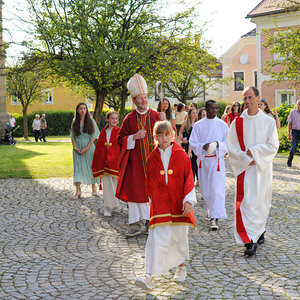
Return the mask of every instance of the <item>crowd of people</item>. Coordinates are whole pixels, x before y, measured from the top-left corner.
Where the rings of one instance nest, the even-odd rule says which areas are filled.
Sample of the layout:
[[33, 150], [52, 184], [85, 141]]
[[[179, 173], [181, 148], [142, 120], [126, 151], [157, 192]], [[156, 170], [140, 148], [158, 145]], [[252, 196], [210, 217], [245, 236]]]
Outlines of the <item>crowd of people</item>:
[[[114, 208], [119, 207], [119, 200], [126, 202], [128, 209], [128, 228], [125, 235], [130, 238], [141, 234], [143, 230], [148, 235], [145, 251], [145, 275], [136, 279], [135, 284], [143, 289], [152, 289], [152, 276], [162, 274], [176, 267], [174, 278], [175, 282], [183, 282], [186, 278], [185, 260], [189, 259], [188, 227], [197, 228], [192, 209], [196, 203], [195, 182], [199, 188], [206, 207], [210, 230], [219, 229], [218, 220], [227, 217], [225, 205], [225, 158], [229, 158], [236, 181], [236, 202], [234, 235], [236, 242], [245, 245], [244, 255], [251, 256], [256, 253], [258, 245], [265, 242], [266, 224], [271, 205], [272, 185], [272, 161], [276, 154], [279, 146], [277, 130], [280, 126], [277, 112], [273, 115], [265, 101], [260, 99], [259, 90], [254, 87], [246, 87], [243, 92], [243, 107], [238, 101], [227, 107], [221, 119], [217, 118], [218, 104], [215, 100], [208, 100], [203, 108], [198, 109], [197, 104], [193, 102], [187, 110], [181, 102], [172, 110], [170, 102], [165, 97], [156, 110], [148, 108], [147, 85], [142, 75], [136, 74], [129, 81], [127, 86], [136, 108], [124, 118], [122, 125], [118, 127], [118, 113], [110, 110], [106, 116], [107, 123], [101, 133], [89, 113], [85, 103], [79, 103], [76, 109], [76, 115], [71, 126], [71, 137], [73, 145], [75, 200], [81, 197], [81, 183], [92, 185], [92, 196], [97, 194], [95, 183], [103, 185], [104, 216], [111, 217]], [[297, 125], [289, 126], [290, 137], [294, 144], [299, 141], [300, 123], [300, 101], [297, 101], [298, 110], [289, 117], [289, 122]], [[292, 149], [289, 159], [291, 165], [293, 153]], [[98, 139], [96, 148], [93, 142]]]

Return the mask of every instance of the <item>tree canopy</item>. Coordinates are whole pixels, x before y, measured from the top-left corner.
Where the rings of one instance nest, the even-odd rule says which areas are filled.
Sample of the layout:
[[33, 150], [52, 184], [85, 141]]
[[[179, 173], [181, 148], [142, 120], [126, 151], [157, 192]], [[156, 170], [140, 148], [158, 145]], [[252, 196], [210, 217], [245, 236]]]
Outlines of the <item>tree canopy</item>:
[[34, 102], [42, 98], [42, 89], [44, 86], [44, 79], [46, 74], [45, 67], [34, 55], [32, 56], [25, 56], [21, 59], [13, 66], [7, 67], [6, 71], [7, 79], [7, 89], [10, 95], [20, 102], [22, 106], [23, 119], [24, 125], [24, 138], [28, 140], [27, 111], [28, 107]]
[[95, 118], [98, 123], [100, 122], [100, 114], [106, 96], [118, 88], [122, 91], [127, 81], [137, 72], [142, 72], [147, 67], [161, 59], [162, 52], [160, 47], [162, 37], [174, 38], [181, 36], [190, 29], [193, 23], [192, 10], [188, 10], [171, 17], [160, 16], [157, 12], [159, 5], [159, 0], [28, 0], [32, 14], [32, 21], [35, 29], [36, 35], [33, 43], [28, 44], [29, 48], [34, 48], [43, 54], [48, 64], [54, 72], [73, 84], [80, 85], [93, 89], [96, 97]]

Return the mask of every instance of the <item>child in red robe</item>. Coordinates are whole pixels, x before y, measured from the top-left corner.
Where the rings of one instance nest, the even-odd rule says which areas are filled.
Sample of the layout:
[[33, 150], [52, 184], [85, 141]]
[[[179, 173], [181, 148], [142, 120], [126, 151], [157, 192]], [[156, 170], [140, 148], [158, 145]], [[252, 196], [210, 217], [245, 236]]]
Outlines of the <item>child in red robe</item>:
[[153, 130], [154, 138], [158, 142], [158, 146], [152, 151], [147, 160], [147, 190], [148, 194], [151, 199], [149, 236], [146, 245], [146, 273], [144, 277], [137, 278], [135, 282], [136, 286], [146, 289], [152, 289], [152, 283], [151, 276], [166, 273], [172, 268], [177, 267], [174, 278], [175, 282], [183, 282], [186, 277], [186, 269], [184, 265], [184, 261], [189, 258], [188, 231], [188, 227], [196, 227], [192, 206], [196, 203], [196, 199], [193, 175], [189, 157], [177, 143], [173, 143], [174, 133], [170, 124], [166, 121], [156, 122]]
[[92, 169], [94, 178], [98, 178], [101, 177], [103, 184], [104, 212], [104, 216], [111, 216], [111, 210], [114, 208], [119, 206], [119, 200], [115, 196], [116, 188], [119, 175], [119, 168], [118, 161], [120, 154], [120, 148], [117, 141], [117, 136], [120, 130], [121, 129], [117, 126], [118, 120], [118, 113], [115, 111], [109, 111], [106, 116], [107, 124], [101, 132], [98, 140], [94, 154], [92, 165]]

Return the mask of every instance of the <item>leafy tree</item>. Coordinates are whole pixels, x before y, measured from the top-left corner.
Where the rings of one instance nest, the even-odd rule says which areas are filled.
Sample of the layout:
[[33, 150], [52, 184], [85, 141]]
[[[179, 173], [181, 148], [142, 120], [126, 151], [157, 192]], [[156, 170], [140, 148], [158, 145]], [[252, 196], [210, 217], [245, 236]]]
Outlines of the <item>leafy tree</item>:
[[[28, 0], [32, 14], [32, 20], [36, 33], [35, 40], [39, 40], [43, 43], [38, 48], [40, 52], [46, 54], [47, 61], [52, 70], [75, 85], [82, 85], [94, 90], [96, 105], [94, 114], [96, 122], [99, 124], [105, 98], [116, 89], [124, 90], [125, 83], [137, 72], [142, 72], [143, 68], [158, 60], [160, 51], [158, 44], [159, 37], [166, 34], [176, 36], [182, 33], [191, 26], [192, 20], [191, 16], [192, 10], [177, 14], [173, 17], [162, 17], [157, 14], [159, 0]], [[34, 47], [33, 44], [27, 46]]]
[[[269, 30], [263, 30], [262, 32], [266, 38], [264, 45], [268, 50], [271, 55], [277, 55], [277, 59], [267, 60], [266, 65], [263, 69], [267, 71], [271, 74], [271, 81], [279, 83], [283, 81], [289, 81], [290, 86], [296, 86], [300, 84], [300, 27], [288, 27], [284, 29], [278, 27], [278, 26], [275, 22], [276, 34], [274, 34]], [[300, 5], [299, 1], [295, 0], [289, 0], [282, 3], [280, 7], [288, 13], [293, 13], [293, 11], [297, 11], [300, 9]]]
[[290, 86], [296, 86], [300, 84], [300, 28], [289, 28], [286, 30], [276, 28], [277, 34], [273, 35], [268, 33], [266, 36], [265, 46], [267, 46], [270, 54], [274, 55], [275, 54], [279, 55], [279, 59], [267, 60], [264, 69], [270, 73], [272, 80], [278, 83], [284, 81], [290, 81]]
[[200, 44], [201, 33], [199, 33], [195, 36], [190, 33], [184, 38], [169, 39], [161, 43], [161, 53], [165, 51], [166, 55], [161, 55], [161, 60], [152, 66], [152, 73], [159, 74], [160, 78], [164, 81], [166, 89], [166, 95], [173, 97], [186, 104], [187, 100], [202, 96], [205, 100], [205, 92], [208, 87], [212, 85], [211, 76], [216, 70], [219, 64], [213, 56], [209, 54], [208, 41], [202, 40]]
[[24, 56], [24, 58], [19, 60], [15, 65], [11, 67], [7, 67], [6, 73], [7, 77], [7, 87], [9, 94], [17, 99], [21, 103], [22, 107], [23, 120], [24, 136], [25, 139], [28, 139], [28, 131], [27, 112], [29, 105], [36, 101], [42, 98], [41, 91], [44, 86], [44, 82], [43, 80], [45, 73], [43, 66], [35, 57], [29, 57]]

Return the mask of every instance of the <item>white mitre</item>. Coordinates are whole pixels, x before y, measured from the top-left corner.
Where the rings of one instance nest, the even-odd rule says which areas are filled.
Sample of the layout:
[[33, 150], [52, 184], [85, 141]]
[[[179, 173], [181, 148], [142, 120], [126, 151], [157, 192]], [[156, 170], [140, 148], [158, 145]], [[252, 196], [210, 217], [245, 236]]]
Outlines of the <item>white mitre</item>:
[[136, 74], [128, 81], [127, 86], [132, 98], [134, 98], [140, 95], [147, 95], [148, 90], [147, 89], [147, 85], [145, 80], [141, 75], [137, 74]]

